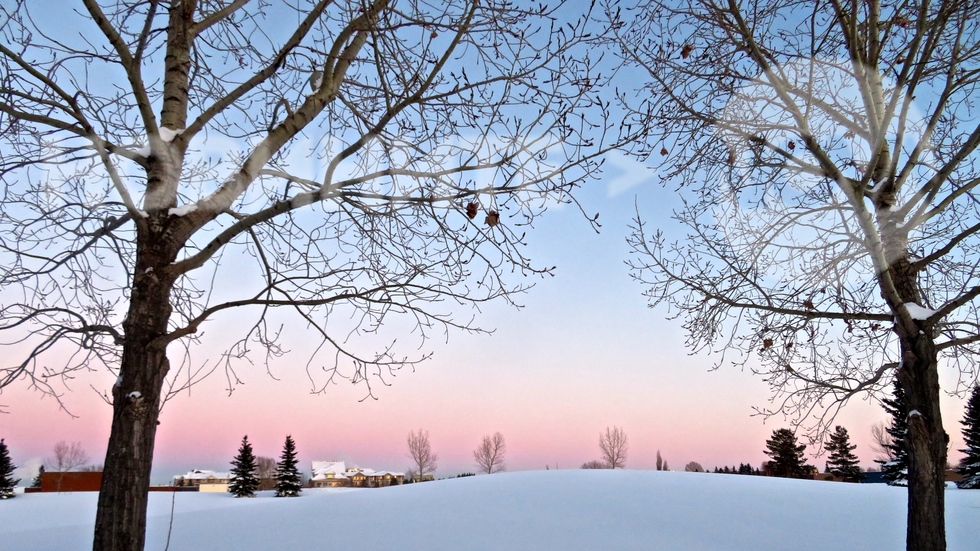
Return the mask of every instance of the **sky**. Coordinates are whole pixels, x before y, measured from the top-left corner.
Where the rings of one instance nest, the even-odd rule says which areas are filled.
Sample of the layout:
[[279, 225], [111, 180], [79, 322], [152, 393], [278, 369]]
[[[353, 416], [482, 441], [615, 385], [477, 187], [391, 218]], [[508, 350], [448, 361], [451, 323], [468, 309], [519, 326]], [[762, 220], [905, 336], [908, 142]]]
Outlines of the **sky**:
[[[765, 441], [775, 429], [788, 426], [788, 420], [753, 416], [753, 406], [766, 406], [769, 395], [764, 381], [730, 366], [712, 372], [714, 357], [688, 354], [679, 322], [667, 319], [668, 311], [648, 308], [626, 266], [628, 225], [637, 208], [644, 217], [668, 229], [670, 208], [679, 201], [675, 190], [659, 185], [655, 171], [630, 159], [615, 157], [602, 180], [589, 183], [580, 195], [587, 213], [600, 212], [601, 231], [597, 234], [576, 208], [562, 207], [549, 210], [529, 232], [529, 256], [540, 266], [556, 266], [555, 276], [545, 278], [519, 299], [520, 309], [500, 303], [485, 307], [478, 324], [495, 331], [490, 335], [451, 334], [448, 343], [437, 339], [426, 344], [434, 358], [374, 388], [376, 399], [364, 399], [364, 388], [345, 384], [314, 396], [304, 367], [305, 357], [296, 350], [273, 363], [272, 378], [261, 365], [238, 372], [244, 382], [229, 396], [223, 374], [219, 372], [165, 404], [157, 437], [152, 481], [160, 484], [191, 469], [228, 470], [243, 436], [248, 435], [257, 455], [279, 458], [287, 433], [295, 439], [302, 466], [314, 460], [339, 460], [374, 469], [406, 470], [410, 464], [405, 437], [413, 430], [426, 430], [439, 458], [437, 476], [451, 476], [476, 469], [472, 455], [482, 436], [501, 431], [507, 443], [507, 470], [574, 468], [599, 457], [598, 434], [608, 426], [622, 427], [631, 441], [626, 468], [653, 469], [658, 450], [672, 469], [680, 470], [692, 460], [707, 468], [745, 462], [757, 466], [765, 460]], [[61, 398], [73, 417], [58, 408], [56, 401], [16, 385], [0, 393], [0, 436], [6, 438], [15, 462], [30, 469], [49, 456], [56, 441], [81, 442], [96, 464], [105, 451], [112, 411], [99, 395], [114, 383], [111, 373], [81, 375]], [[878, 403], [857, 401], [850, 403], [837, 419], [851, 434], [863, 466], [873, 466], [870, 436], [872, 424], [888, 420]], [[944, 423], [952, 438], [951, 462], [958, 460], [963, 401], [944, 396]], [[811, 459], [821, 467], [824, 458]]]
[[[651, 225], [671, 231], [669, 216], [680, 200], [673, 187], [661, 185], [654, 166], [614, 155], [601, 180], [587, 182], [578, 196], [587, 214], [600, 213], [601, 232], [596, 233], [579, 210], [568, 206], [553, 207], [528, 230], [528, 255], [536, 266], [556, 266], [554, 277], [545, 277], [519, 299], [520, 309], [500, 303], [484, 305], [477, 324], [495, 331], [492, 335], [451, 334], [448, 343], [434, 338], [421, 350], [434, 352], [432, 359], [387, 381], [391, 386], [374, 384], [374, 398], [364, 399], [363, 387], [332, 386], [323, 394], [312, 394], [301, 346], [273, 363], [271, 375], [260, 365], [238, 371], [241, 383], [230, 396], [220, 372], [166, 403], [159, 423], [152, 481], [161, 484], [191, 469], [227, 470], [243, 436], [247, 434], [258, 455], [279, 458], [286, 434], [295, 439], [302, 466], [314, 460], [343, 460], [353, 465], [384, 470], [408, 470], [407, 434], [414, 429], [428, 431], [433, 450], [439, 454], [437, 477], [475, 470], [472, 453], [483, 436], [500, 431], [507, 442], [507, 469], [578, 468], [582, 463], [599, 458], [599, 433], [607, 427], [622, 427], [630, 441], [627, 469], [653, 469], [658, 451], [676, 471], [692, 460], [707, 468], [748, 463], [758, 467], [765, 459], [765, 441], [775, 429], [789, 426], [789, 419], [753, 416], [753, 407], [767, 407], [768, 389], [761, 379], [727, 365], [713, 372], [715, 357], [688, 354], [680, 324], [663, 309], [648, 309], [640, 286], [628, 276], [628, 226], [637, 209]], [[57, 401], [17, 384], [0, 391], [0, 432], [26, 479], [59, 441], [80, 442], [96, 464], [102, 462], [112, 412], [101, 396], [114, 384], [114, 375], [104, 372], [77, 375], [61, 399], [67, 413]], [[888, 420], [877, 402], [855, 399], [837, 418], [850, 432], [863, 466], [870, 467], [875, 456], [869, 445], [872, 424]], [[951, 462], [959, 459], [963, 400], [947, 396], [943, 398], [945, 427], [951, 438]], [[214, 335], [238, 334], [233, 317], [207, 329]], [[302, 327], [286, 326], [287, 338], [296, 344], [305, 340]], [[944, 387], [951, 388], [953, 373], [943, 372]], [[823, 458], [811, 459], [821, 467]]]

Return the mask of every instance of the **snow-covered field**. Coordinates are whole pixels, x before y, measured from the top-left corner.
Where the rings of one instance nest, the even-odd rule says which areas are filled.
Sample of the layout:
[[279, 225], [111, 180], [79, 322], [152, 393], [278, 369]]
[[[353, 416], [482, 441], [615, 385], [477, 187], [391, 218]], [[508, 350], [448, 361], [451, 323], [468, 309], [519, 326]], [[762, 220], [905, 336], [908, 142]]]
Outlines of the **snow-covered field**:
[[[646, 471], [571, 470], [505, 473], [381, 489], [335, 490], [305, 490], [301, 498], [273, 498], [270, 491], [252, 499], [235, 499], [226, 494], [192, 493], [152, 493], [146, 550], [161, 551], [166, 548], [172, 496], [175, 509], [169, 547], [171, 551], [200, 550], [436, 550], [459, 551], [484, 550], [696, 550], [893, 551], [904, 548], [906, 489], [880, 485], [861, 485], [714, 474]], [[0, 503], [0, 548], [23, 550], [83, 550], [90, 547], [96, 496], [93, 492], [73, 494], [26, 494]], [[947, 535], [950, 551], [980, 550], [980, 491], [947, 490]]]

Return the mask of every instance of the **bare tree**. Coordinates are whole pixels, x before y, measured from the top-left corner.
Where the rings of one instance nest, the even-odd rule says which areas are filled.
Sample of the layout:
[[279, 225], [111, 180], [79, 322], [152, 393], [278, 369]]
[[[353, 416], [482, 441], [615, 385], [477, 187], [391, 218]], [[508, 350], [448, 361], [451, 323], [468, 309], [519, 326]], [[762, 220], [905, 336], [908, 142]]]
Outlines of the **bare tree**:
[[880, 422], [872, 425], [871, 429], [872, 439], [871, 448], [878, 456], [878, 460], [887, 461], [892, 459], [892, 455], [890, 446], [893, 445], [893, 439], [887, 431], [886, 423]]
[[628, 438], [624, 431], [618, 427], [607, 427], [604, 432], [600, 433], [600, 439], [599, 444], [603, 460], [611, 469], [624, 468], [629, 447]]
[[676, 244], [638, 219], [631, 238], [633, 275], [647, 285], [650, 301], [667, 305], [684, 324], [692, 351], [715, 351], [764, 377], [774, 392], [776, 407], [759, 410], [764, 414], [788, 414], [810, 426], [812, 439], [827, 429], [837, 410], [854, 396], [879, 393], [897, 376], [908, 396], [910, 455], [907, 548], [913, 551], [945, 550], [944, 493], [945, 435], [940, 410], [939, 363], [960, 370], [960, 386], [975, 381], [980, 295], [980, 220], [974, 196], [980, 181], [980, 124], [968, 113], [976, 100], [980, 61], [980, 4], [973, 2], [801, 2], [781, 0], [676, 3], [643, 0], [627, 21], [613, 4], [608, 11], [630, 73], [646, 75], [645, 93], [620, 96], [634, 111], [629, 123], [651, 129], [646, 145], [634, 152], [663, 159], [664, 177], [686, 189], [686, 203], [674, 216], [688, 236]]
[[581, 469], [606, 469], [610, 468], [609, 465], [602, 461], [598, 460], [592, 460], [582, 464]]
[[504, 438], [499, 431], [491, 435], [484, 436], [479, 446], [473, 453], [474, 457], [481, 472], [491, 474], [505, 470], [504, 458], [505, 460], [506, 446]]
[[[95, 525], [95, 549], [142, 549], [154, 439], [162, 401], [216, 369], [224, 372], [231, 392], [253, 359], [267, 367], [286, 351], [290, 333], [311, 351], [305, 363], [314, 392], [346, 379], [370, 389], [430, 354], [414, 352], [432, 335], [452, 330], [479, 332], [470, 310], [489, 300], [509, 301], [529, 285], [524, 278], [549, 273], [523, 256], [525, 230], [550, 205], [576, 202], [572, 191], [598, 174], [602, 155], [629, 139], [609, 118], [587, 13], [574, 14], [575, 6], [522, 6], [500, 0], [310, 0], [271, 8], [245, 0], [160, 2], [156, 0], [80, 0], [80, 6], [46, 18], [46, 6], [24, 0], [11, 0], [0, 6], [0, 176], [3, 186], [0, 239], [5, 254], [0, 289], [8, 299], [0, 309], [0, 332], [27, 352], [0, 367], [0, 388], [16, 381], [58, 397], [61, 384], [82, 370], [109, 370], [117, 383], [105, 393], [114, 411]], [[203, 330], [223, 323], [243, 330], [228, 342], [216, 335], [203, 342]], [[222, 351], [212, 358], [193, 357], [200, 344]], [[289, 321], [307, 332], [280, 330]]]
[[80, 442], [76, 442], [68, 443], [64, 441], [60, 441], [53, 447], [53, 457], [46, 462], [48, 472], [66, 472], [78, 470], [82, 470], [89, 463], [90, 459]]
[[705, 472], [704, 468], [698, 462], [692, 461], [685, 466], [685, 472]]
[[261, 480], [275, 478], [277, 467], [277, 461], [273, 458], [258, 456], [256, 459], [257, 470], [256, 471], [257, 477]]
[[417, 432], [411, 431], [406, 440], [409, 448], [409, 455], [413, 462], [411, 472], [414, 481], [418, 482], [423, 481], [425, 476], [434, 473], [437, 467], [438, 455], [432, 452], [429, 440], [428, 432], [421, 429]]

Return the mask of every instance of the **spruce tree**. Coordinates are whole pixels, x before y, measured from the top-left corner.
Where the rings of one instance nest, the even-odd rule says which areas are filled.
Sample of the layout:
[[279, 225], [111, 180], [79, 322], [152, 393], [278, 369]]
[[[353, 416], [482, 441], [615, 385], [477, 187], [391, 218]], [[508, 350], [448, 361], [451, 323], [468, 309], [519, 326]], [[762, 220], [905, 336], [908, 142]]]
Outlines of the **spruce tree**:
[[864, 477], [859, 465], [859, 461], [853, 451], [858, 446], [850, 444], [848, 431], [843, 427], [838, 425], [825, 445], [826, 449], [830, 454], [827, 463], [827, 471], [837, 477], [850, 482], [858, 482]]
[[15, 497], [14, 488], [19, 481], [18, 479], [13, 479], [13, 474], [16, 467], [11, 460], [7, 446], [2, 438], [0, 441], [0, 499], [6, 499]]
[[42, 484], [42, 480], [45, 469], [43, 465], [41, 465], [38, 472], [37, 476], [32, 480], [31, 488], [41, 488]]
[[959, 450], [965, 454], [957, 471], [963, 478], [958, 484], [958, 488], [969, 489], [980, 489], [980, 384], [974, 388], [966, 407], [965, 415], [961, 423], [963, 427], [963, 434], [966, 448]]
[[287, 435], [284, 446], [281, 458], [277, 465], [275, 492], [276, 497], [295, 497], [300, 494], [302, 486], [301, 476], [297, 466], [298, 461], [296, 457], [295, 444], [291, 436]]
[[887, 434], [891, 437], [892, 441], [884, 446], [889, 456], [887, 460], [875, 460], [882, 465], [882, 476], [889, 485], [906, 486], [908, 478], [908, 453], [906, 443], [907, 431], [908, 407], [904, 391], [896, 377], [893, 386], [893, 396], [882, 400], [885, 411], [891, 415], [892, 419], [890, 426], [886, 430]]
[[778, 429], [773, 432], [773, 436], [766, 443], [768, 449], [763, 451], [773, 459], [769, 462], [773, 476], [792, 478], [803, 478], [808, 474], [803, 463], [805, 444], [798, 444], [795, 435], [788, 429]]
[[254, 497], [259, 485], [259, 481], [257, 477], [257, 465], [255, 456], [246, 435], [243, 439], [237, 455], [232, 462], [233, 467], [231, 471], [232, 476], [229, 491], [236, 497]]

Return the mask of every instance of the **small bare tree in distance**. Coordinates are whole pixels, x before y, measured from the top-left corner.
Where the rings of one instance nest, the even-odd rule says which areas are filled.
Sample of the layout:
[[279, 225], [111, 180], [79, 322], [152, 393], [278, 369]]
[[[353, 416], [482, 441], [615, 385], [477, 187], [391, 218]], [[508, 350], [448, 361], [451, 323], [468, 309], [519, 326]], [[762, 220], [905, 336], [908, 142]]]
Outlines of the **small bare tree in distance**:
[[433, 453], [430, 445], [428, 432], [420, 429], [417, 433], [413, 431], [409, 433], [407, 440], [410, 456], [413, 462], [411, 475], [415, 481], [422, 481], [424, 476], [428, 474], [434, 473], [437, 467], [438, 454]]
[[878, 459], [886, 461], [892, 459], [892, 453], [889, 447], [893, 444], [893, 439], [887, 431], [887, 425], [883, 422], [878, 422], [871, 426], [872, 441], [870, 444], [872, 450], [878, 455]]
[[272, 458], [260, 456], [256, 458], [257, 470], [257, 475], [260, 480], [275, 478], [277, 467], [277, 461]]
[[480, 445], [473, 453], [480, 471], [489, 474], [499, 472], [505, 470], [504, 458], [506, 451], [506, 446], [504, 438], [499, 431], [494, 434], [484, 436]]
[[48, 461], [48, 471], [66, 472], [80, 469], [89, 463], [90, 459], [80, 442], [68, 443], [64, 441], [60, 441], [53, 447], [53, 458]]
[[619, 427], [607, 427], [603, 433], [600, 433], [600, 447], [603, 459], [610, 469], [625, 468], [625, 461], [629, 450], [628, 438], [625, 432]]
[[[70, 444], [64, 441], [60, 441], [53, 447], [53, 457], [47, 461], [48, 465], [47, 471], [51, 472], [60, 473], [78, 470], [86, 470], [84, 467], [90, 460], [80, 442], [74, 442]], [[58, 474], [56, 486], [59, 493], [61, 490], [61, 485], [63, 481], [63, 477]]]
[[698, 462], [692, 461], [685, 466], [685, 472], [705, 472], [704, 468]]

